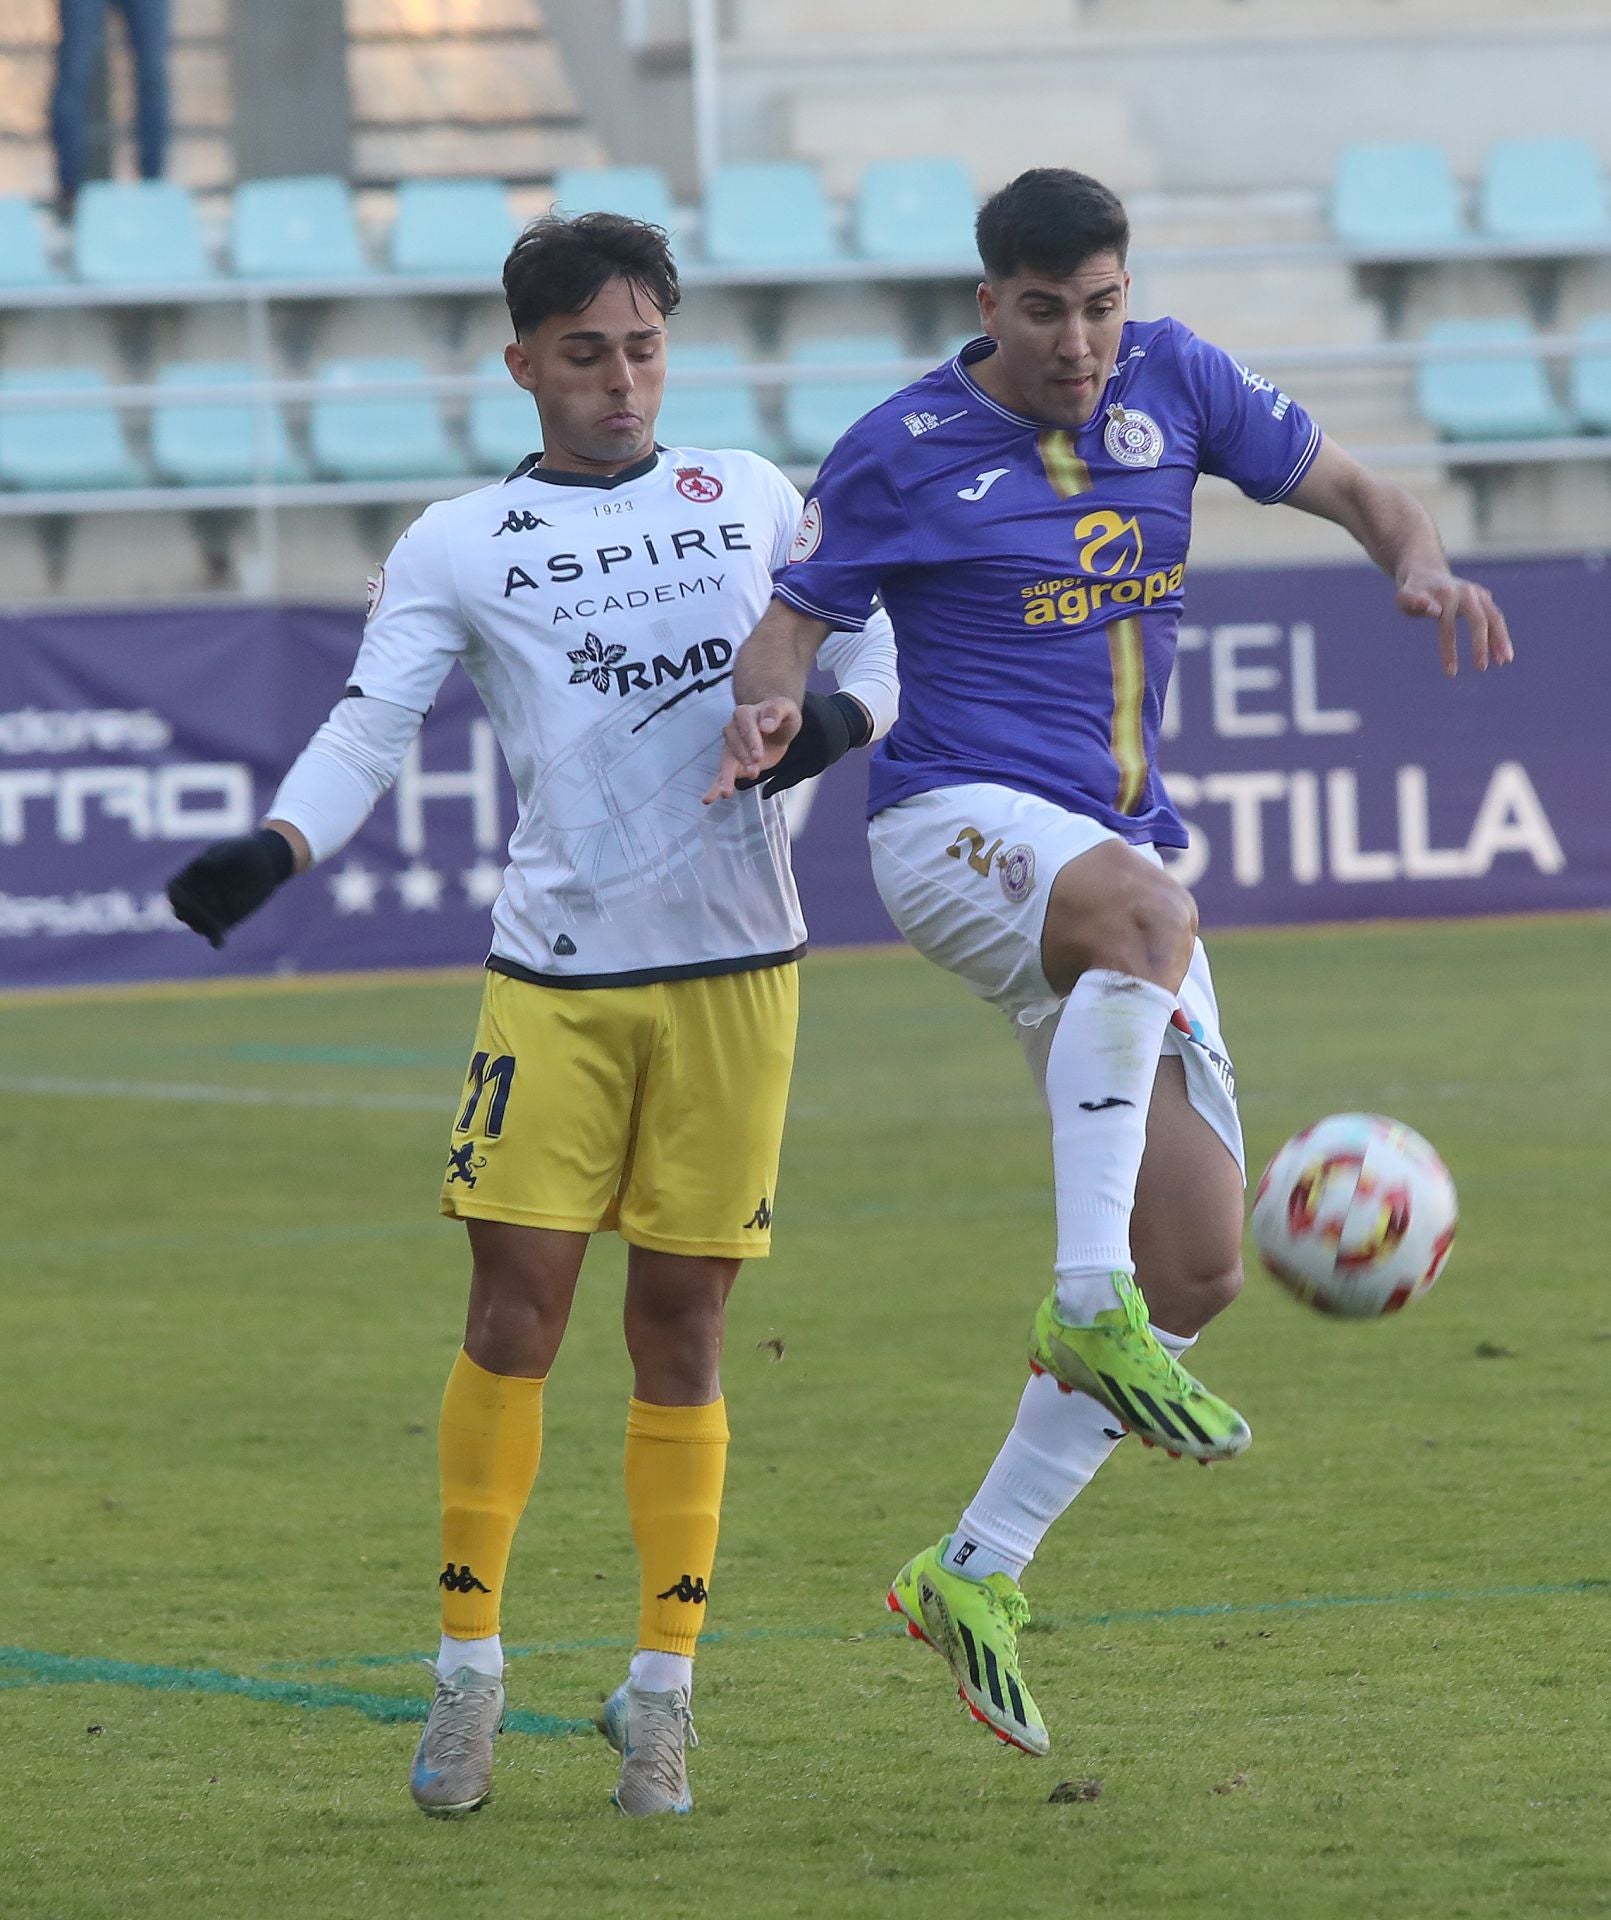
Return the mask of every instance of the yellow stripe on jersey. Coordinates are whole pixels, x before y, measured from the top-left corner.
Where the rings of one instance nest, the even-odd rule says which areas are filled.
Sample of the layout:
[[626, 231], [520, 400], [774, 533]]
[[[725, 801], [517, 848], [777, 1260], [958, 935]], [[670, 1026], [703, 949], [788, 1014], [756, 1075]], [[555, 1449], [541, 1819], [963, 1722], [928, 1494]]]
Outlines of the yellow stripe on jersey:
[[1037, 447], [1048, 481], [1060, 498], [1068, 499], [1090, 490], [1091, 476], [1088, 465], [1076, 452], [1070, 435], [1066, 431], [1049, 429], [1039, 433]]
[[1114, 807], [1126, 816], [1138, 811], [1146, 790], [1149, 769], [1143, 739], [1142, 712], [1145, 689], [1144, 644], [1140, 620], [1132, 616], [1111, 623], [1108, 634], [1114, 696], [1111, 727], [1111, 750], [1120, 776]]

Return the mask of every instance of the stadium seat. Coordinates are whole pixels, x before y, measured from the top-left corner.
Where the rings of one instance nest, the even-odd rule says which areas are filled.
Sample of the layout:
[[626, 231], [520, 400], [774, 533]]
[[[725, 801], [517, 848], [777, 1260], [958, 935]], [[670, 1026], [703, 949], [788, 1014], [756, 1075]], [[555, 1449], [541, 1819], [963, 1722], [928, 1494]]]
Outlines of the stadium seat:
[[426, 370], [415, 358], [346, 358], [327, 362], [317, 368], [316, 379], [328, 392], [315, 399], [310, 408], [309, 433], [315, 467], [322, 475], [343, 480], [429, 478], [463, 471], [463, 463], [449, 442], [437, 403], [431, 396], [406, 394], [343, 397], [341, 388], [360, 381], [424, 379]]
[[1582, 346], [1571, 362], [1569, 377], [1570, 405], [1577, 424], [1593, 431], [1611, 433], [1611, 312], [1587, 318], [1578, 329], [1577, 337]]
[[0, 485], [27, 491], [121, 488], [139, 485], [141, 478], [130, 453], [122, 424], [114, 408], [101, 398], [108, 384], [100, 370], [77, 368], [36, 368], [0, 375], [0, 396], [64, 389], [61, 405], [15, 412], [0, 410]]
[[[265, 433], [268, 474], [276, 482], [289, 482], [306, 477], [291, 448], [281, 410], [274, 404], [259, 411], [248, 398], [158, 401], [151, 416], [151, 450], [153, 464], [162, 479], [185, 486], [223, 486], [247, 484], [257, 478], [256, 435]], [[250, 384], [255, 376], [250, 363], [196, 361], [168, 363], [161, 368], [156, 379], [162, 387]]]
[[475, 373], [500, 379], [499, 389], [472, 393], [467, 410], [467, 433], [473, 470], [478, 473], [506, 475], [541, 444], [541, 428], [532, 397], [513, 384], [501, 355], [491, 354], [476, 363]]
[[[1552, 437], [1569, 431], [1569, 423], [1551, 395], [1542, 361], [1537, 358], [1484, 358], [1425, 362], [1417, 368], [1416, 391], [1421, 412], [1447, 437], [1468, 440]], [[1446, 321], [1426, 330], [1424, 341], [1446, 346], [1522, 343], [1534, 337], [1525, 320]]]
[[[899, 374], [881, 378], [853, 377], [837, 381], [790, 384], [784, 395], [784, 428], [791, 449], [799, 458], [821, 461], [844, 430], [863, 414], [886, 399], [903, 384]], [[907, 357], [900, 343], [889, 335], [860, 335], [805, 341], [789, 355], [793, 365], [826, 366], [899, 361]]]
[[670, 375], [655, 434], [662, 445], [701, 449], [744, 448], [771, 456], [775, 449], [775, 437], [765, 429], [757, 402], [755, 386], [741, 379], [704, 386], [682, 384], [680, 374], [696, 370], [738, 370], [744, 363], [738, 350], [728, 345], [673, 345], [670, 356]]
[[674, 203], [665, 177], [659, 168], [651, 166], [562, 167], [554, 177], [554, 207], [567, 216], [594, 210], [612, 212], [655, 224], [671, 232], [676, 224]]
[[969, 269], [977, 262], [974, 241], [975, 198], [968, 172], [959, 161], [938, 159], [880, 162], [869, 165], [863, 175], [854, 209], [853, 226], [856, 251], [868, 259], [895, 262], [932, 262]]
[[1345, 148], [1340, 158], [1332, 194], [1332, 222], [1338, 237], [1345, 245], [1360, 249], [1393, 252], [1423, 244], [1444, 244], [1463, 237], [1459, 195], [1443, 149], [1429, 143], [1358, 143]]
[[392, 268], [400, 274], [474, 276], [495, 280], [515, 235], [515, 222], [502, 186], [493, 179], [411, 180], [400, 183], [390, 244]]
[[336, 177], [309, 177], [246, 181], [237, 188], [234, 199], [231, 250], [235, 271], [243, 277], [306, 280], [359, 278], [368, 274], [347, 184]]
[[74, 265], [79, 279], [101, 286], [161, 282], [185, 284], [215, 277], [207, 255], [195, 203], [185, 187], [161, 181], [118, 182], [96, 181], [85, 184], [77, 205], [73, 236]]
[[43, 228], [32, 204], [21, 197], [0, 196], [0, 288], [20, 289], [54, 284], [58, 277], [50, 267], [45, 249]]
[[721, 167], [713, 174], [704, 199], [703, 249], [711, 263], [736, 268], [809, 268], [843, 258], [833, 236], [829, 208], [815, 170], [801, 163], [766, 162]]
[[1500, 141], [1489, 150], [1479, 195], [1480, 220], [1484, 231], [1496, 238], [1532, 241], [1593, 242], [1611, 238], [1605, 186], [1596, 155], [1586, 141], [1562, 139]]

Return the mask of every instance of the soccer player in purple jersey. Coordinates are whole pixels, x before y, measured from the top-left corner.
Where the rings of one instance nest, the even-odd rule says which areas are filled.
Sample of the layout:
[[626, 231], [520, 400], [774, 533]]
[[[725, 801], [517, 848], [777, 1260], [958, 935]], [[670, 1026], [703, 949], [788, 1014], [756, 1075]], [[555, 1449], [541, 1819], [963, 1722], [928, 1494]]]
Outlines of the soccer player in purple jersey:
[[1451, 573], [1432, 519], [1414, 499], [1325, 440], [1301, 406], [1175, 321], [1129, 321], [1126, 213], [1107, 188], [1072, 170], [1036, 169], [995, 194], [978, 216], [983, 337], [851, 426], [825, 463], [769, 608], [740, 654], [716, 800], [776, 761], [797, 729], [808, 669], [826, 634], [863, 623], [876, 593], [893, 618], [902, 682], [901, 715], [872, 764], [870, 843], [879, 892], [907, 939], [1012, 1018], [1051, 1115], [1057, 1224], [1055, 1283], [1032, 1323], [1029, 1380], [1005, 1445], [953, 1531], [896, 1575], [888, 1604], [949, 1661], [966, 1704], [1007, 1743], [1041, 1754], [1049, 1736], [1019, 1668], [1016, 1637], [1029, 1612], [1018, 1582], [1042, 1538], [1128, 1429], [1180, 1456], [1227, 1460], [1249, 1446], [1248, 1424], [1182, 1365], [1200, 1330], [1239, 1293], [1244, 1167], [1234, 1081], [1192, 899], [1158, 857], [1188, 840], [1153, 763], [1182, 604], [1192, 492], [1199, 473], [1224, 475], [1261, 503], [1285, 502], [1337, 522], [1393, 580], [1402, 612], [1435, 619], [1444, 669], [1452, 676], [1462, 621], [1477, 670], [1513, 657], [1504, 619], [1485, 588]]

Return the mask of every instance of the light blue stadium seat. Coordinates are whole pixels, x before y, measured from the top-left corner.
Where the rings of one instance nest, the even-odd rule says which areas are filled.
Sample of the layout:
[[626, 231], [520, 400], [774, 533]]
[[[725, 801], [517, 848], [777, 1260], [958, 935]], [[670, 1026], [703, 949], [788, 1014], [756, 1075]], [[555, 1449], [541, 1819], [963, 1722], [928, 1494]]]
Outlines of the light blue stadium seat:
[[[1468, 440], [1552, 437], [1570, 431], [1569, 423], [1551, 395], [1541, 358], [1502, 359], [1486, 357], [1422, 363], [1417, 370], [1417, 400], [1423, 414], [1447, 437]], [[1427, 329], [1424, 340], [1442, 345], [1524, 343], [1535, 337], [1524, 320], [1447, 321]]]
[[99, 285], [197, 282], [213, 277], [194, 200], [184, 187], [161, 181], [118, 182], [97, 180], [83, 186], [74, 221], [73, 245], [75, 268], [80, 280]]
[[[300, 463], [294, 456], [280, 408], [273, 404], [260, 413], [248, 399], [158, 401], [151, 417], [151, 449], [153, 464], [162, 478], [181, 485], [224, 486], [247, 484], [256, 478], [256, 435], [266, 435], [267, 468], [273, 480], [284, 483], [306, 478]], [[250, 363], [197, 361], [165, 364], [156, 376], [160, 387], [250, 384], [255, 376]]]
[[21, 197], [0, 196], [0, 287], [18, 289], [54, 284], [58, 277], [50, 267], [45, 247], [43, 229], [33, 206]]
[[1444, 151], [1432, 143], [1357, 143], [1343, 149], [1333, 187], [1332, 221], [1339, 240], [1351, 247], [1391, 251], [1459, 240], [1463, 232], [1459, 195]]
[[769, 162], [720, 167], [711, 178], [704, 199], [703, 250], [711, 263], [738, 268], [809, 268], [843, 258], [833, 235], [828, 204], [815, 170], [801, 163]]
[[108, 383], [100, 370], [77, 368], [36, 368], [0, 375], [0, 395], [65, 389], [62, 405], [19, 412], [0, 411], [0, 485], [27, 491], [121, 488], [139, 485], [141, 480], [116, 411], [102, 398]]
[[467, 431], [473, 471], [488, 474], [507, 474], [542, 444], [541, 426], [532, 397], [514, 384], [500, 355], [493, 354], [476, 363], [475, 373], [498, 378], [502, 384], [497, 390], [472, 393], [467, 412]]
[[1501, 239], [1589, 242], [1611, 238], [1605, 184], [1596, 154], [1586, 141], [1566, 139], [1499, 141], [1488, 152], [1479, 197], [1481, 225], [1488, 234]]
[[515, 222], [503, 187], [493, 179], [417, 180], [404, 181], [398, 188], [395, 219], [391, 235], [391, 265], [398, 274], [480, 276], [495, 281], [515, 235]]
[[725, 345], [677, 345], [674, 341], [669, 354], [670, 371], [665, 397], [656, 426], [656, 439], [667, 447], [705, 449], [743, 448], [771, 456], [775, 450], [775, 438], [764, 426], [754, 386], [740, 379], [706, 386], [683, 385], [678, 376], [685, 371], [738, 369], [745, 363], [738, 349]]
[[[791, 450], [803, 459], [818, 461], [824, 458], [843, 431], [868, 410], [885, 400], [904, 383], [897, 373], [884, 378], [853, 377], [838, 381], [790, 384], [784, 397], [784, 428]], [[888, 335], [864, 335], [821, 339], [802, 343], [789, 357], [795, 365], [826, 366], [899, 361], [907, 357], [899, 341]]]
[[602, 211], [625, 215], [673, 231], [676, 224], [674, 203], [664, 174], [654, 166], [562, 167], [554, 178], [554, 203], [556, 210], [568, 216], [593, 211]]
[[306, 177], [246, 181], [235, 190], [231, 252], [236, 273], [245, 278], [311, 279], [348, 279], [368, 274], [347, 184], [336, 177]]
[[1571, 410], [1578, 424], [1597, 432], [1611, 433], [1611, 312], [1588, 317], [1579, 328], [1577, 336], [1582, 346], [1571, 362], [1569, 381]]
[[426, 370], [417, 359], [402, 357], [336, 359], [320, 365], [315, 375], [323, 391], [310, 407], [309, 430], [314, 463], [320, 474], [345, 480], [429, 478], [463, 471], [463, 462], [450, 444], [436, 400], [428, 395], [342, 396], [342, 388], [356, 381], [422, 379]]
[[968, 171], [960, 161], [937, 159], [872, 163], [864, 171], [855, 205], [853, 222], [856, 250], [868, 259], [895, 262], [936, 262], [970, 269], [978, 262], [974, 243], [975, 197]]

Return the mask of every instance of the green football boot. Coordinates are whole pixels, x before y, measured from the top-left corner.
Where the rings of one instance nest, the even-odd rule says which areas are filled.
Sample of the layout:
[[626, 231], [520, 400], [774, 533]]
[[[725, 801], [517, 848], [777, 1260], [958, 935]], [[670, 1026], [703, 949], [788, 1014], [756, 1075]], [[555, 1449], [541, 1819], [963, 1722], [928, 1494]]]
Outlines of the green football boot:
[[995, 1572], [981, 1582], [950, 1571], [940, 1564], [951, 1538], [947, 1535], [934, 1547], [919, 1554], [898, 1573], [887, 1595], [887, 1607], [904, 1618], [909, 1635], [930, 1645], [946, 1659], [958, 1683], [959, 1696], [975, 1718], [992, 1729], [999, 1740], [1034, 1756], [1045, 1755], [1050, 1744], [1045, 1724], [1022, 1677], [1017, 1654], [1017, 1631], [1030, 1621], [1029, 1605], [1018, 1585], [1004, 1572]]
[[1055, 1287], [1039, 1307], [1031, 1332], [1028, 1361], [1034, 1374], [1052, 1374], [1064, 1391], [1083, 1391], [1097, 1399], [1148, 1446], [1160, 1446], [1177, 1458], [1187, 1454], [1203, 1463], [1236, 1457], [1250, 1446], [1251, 1430], [1236, 1409], [1210, 1392], [1161, 1346], [1150, 1327], [1145, 1302], [1132, 1276], [1116, 1271], [1112, 1277], [1121, 1305], [1098, 1313], [1093, 1325], [1070, 1326], [1058, 1315]]

